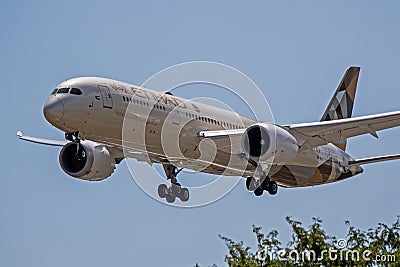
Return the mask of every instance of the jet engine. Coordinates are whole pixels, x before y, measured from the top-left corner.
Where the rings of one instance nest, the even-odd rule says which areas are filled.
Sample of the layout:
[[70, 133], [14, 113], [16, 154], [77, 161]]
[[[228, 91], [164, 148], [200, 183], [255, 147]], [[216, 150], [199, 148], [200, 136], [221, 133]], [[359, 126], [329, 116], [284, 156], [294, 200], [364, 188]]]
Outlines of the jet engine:
[[59, 162], [64, 172], [73, 177], [84, 180], [97, 181], [102, 180], [110, 176], [113, 172], [115, 168], [115, 160], [111, 157], [107, 148], [103, 145], [87, 140], [78, 143], [70, 142], [65, 145], [60, 152], [59, 157]]
[[257, 123], [248, 127], [243, 134], [242, 145], [243, 150], [247, 157], [257, 162], [264, 162], [280, 164], [285, 164], [296, 157], [298, 150], [297, 140], [289, 132], [282, 128], [273, 124], [267, 123]]

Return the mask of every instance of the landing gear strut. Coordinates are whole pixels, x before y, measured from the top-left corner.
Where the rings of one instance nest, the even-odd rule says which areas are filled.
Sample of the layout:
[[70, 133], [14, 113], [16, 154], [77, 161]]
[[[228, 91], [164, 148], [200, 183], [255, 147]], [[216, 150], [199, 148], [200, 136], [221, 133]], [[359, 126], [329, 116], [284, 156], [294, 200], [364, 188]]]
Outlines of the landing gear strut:
[[86, 158], [86, 153], [84, 149], [80, 149], [80, 142], [81, 140], [79, 131], [75, 132], [69, 132], [71, 133], [65, 132], [65, 139], [72, 142], [76, 144], [76, 151], [74, 155], [75, 160], [81, 160]]
[[167, 177], [167, 179], [171, 180], [171, 185], [172, 186], [168, 187], [164, 184], [160, 184], [158, 187], [158, 194], [160, 198], [166, 198], [167, 202], [169, 203], [173, 203], [177, 197], [183, 202], [185, 202], [189, 200], [189, 191], [187, 188], [181, 187], [176, 178], [177, 174], [183, 169], [179, 169], [175, 166], [171, 164], [163, 164], [163, 167]]
[[248, 177], [246, 181], [246, 187], [249, 191], [253, 191], [256, 196], [261, 196], [265, 190], [266, 191], [271, 195], [275, 195], [276, 194], [278, 190], [278, 186], [276, 182], [275, 181], [271, 181], [269, 177], [267, 176], [266, 175], [264, 179], [260, 179], [258, 180], [252, 177]]
[[65, 135], [65, 139], [69, 141], [76, 142], [74, 143], [79, 143], [80, 141], [80, 134], [79, 132], [75, 132], [67, 133], [66, 131]]

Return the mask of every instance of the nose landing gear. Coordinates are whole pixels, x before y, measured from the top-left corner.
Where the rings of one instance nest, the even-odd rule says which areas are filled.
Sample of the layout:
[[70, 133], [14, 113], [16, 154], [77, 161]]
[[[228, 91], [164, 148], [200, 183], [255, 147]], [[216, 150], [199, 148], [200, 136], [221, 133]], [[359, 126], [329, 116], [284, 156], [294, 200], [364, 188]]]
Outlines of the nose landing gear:
[[81, 134], [78, 130], [77, 132], [65, 132], [65, 138], [66, 140], [74, 142], [79, 143], [82, 138], [81, 139]]
[[163, 167], [167, 177], [167, 179], [171, 180], [171, 186], [169, 187], [165, 184], [160, 184], [158, 187], [158, 194], [160, 198], [166, 198], [166, 199], [168, 203], [172, 203], [174, 202], [176, 198], [178, 198], [183, 202], [185, 202], [189, 200], [189, 191], [187, 188], [181, 187], [176, 178], [177, 174], [183, 169], [179, 169], [175, 166], [171, 164], [163, 164]]
[[78, 131], [76, 132], [65, 132], [65, 139], [72, 142], [76, 144], [76, 151], [74, 155], [74, 158], [76, 162], [83, 161], [81, 160], [86, 160], [86, 152], [83, 148], [82, 150], [80, 144], [82, 138], [81, 135], [82, 134]]

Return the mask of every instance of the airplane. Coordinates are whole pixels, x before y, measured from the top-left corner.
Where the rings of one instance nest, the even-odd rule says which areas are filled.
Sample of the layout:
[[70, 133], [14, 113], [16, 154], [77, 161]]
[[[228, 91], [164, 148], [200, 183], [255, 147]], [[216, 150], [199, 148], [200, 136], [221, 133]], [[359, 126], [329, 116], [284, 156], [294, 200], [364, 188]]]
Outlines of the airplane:
[[[378, 138], [377, 131], [400, 126], [400, 111], [351, 118], [360, 68], [353, 65], [347, 69], [321, 119], [317, 122], [281, 125], [270, 122], [261, 122], [239, 115], [234, 112], [178, 97], [169, 92], [162, 93], [111, 79], [92, 77], [84, 77], [74, 78], [64, 81], [55, 88], [44, 104], [43, 113], [48, 122], [65, 133], [65, 141], [52, 140], [27, 136], [20, 131], [16, 132], [20, 139], [36, 143], [62, 147], [59, 156], [59, 162], [63, 171], [74, 178], [92, 181], [100, 181], [111, 176], [116, 166], [125, 158], [129, 157], [152, 164], [162, 164], [169, 186], [161, 183], [158, 187], [158, 195], [169, 203], [175, 202], [176, 198], [183, 202], [189, 201], [189, 190], [179, 184], [177, 177], [183, 168], [218, 175], [242, 177], [246, 179], [246, 188], [257, 196], [261, 196], [265, 190], [271, 195], [277, 194], [278, 187], [291, 188], [321, 185], [343, 180], [363, 172], [361, 165], [391, 160], [400, 159], [400, 154], [360, 159], [356, 160], [345, 152], [347, 140], [351, 137], [368, 134]], [[170, 145], [178, 147], [177, 151], [169, 149]], [[212, 157], [207, 156], [214, 153]]]

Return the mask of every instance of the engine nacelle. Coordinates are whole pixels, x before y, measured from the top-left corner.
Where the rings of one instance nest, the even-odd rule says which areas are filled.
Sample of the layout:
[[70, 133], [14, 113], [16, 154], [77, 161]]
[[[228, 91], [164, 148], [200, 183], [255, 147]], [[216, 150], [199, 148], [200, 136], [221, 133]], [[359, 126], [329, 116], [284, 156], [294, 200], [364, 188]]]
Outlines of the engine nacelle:
[[242, 143], [242, 147], [247, 157], [258, 162], [264, 162], [281, 164], [285, 164], [296, 157], [298, 150], [297, 140], [288, 132], [284, 129], [273, 124], [267, 123], [258, 123], [248, 127], [243, 135]]
[[88, 140], [86, 140], [79, 143], [75, 143], [71, 142], [65, 145], [60, 152], [59, 157], [59, 162], [64, 172], [73, 177], [85, 180], [97, 181], [102, 180], [110, 176], [113, 172], [115, 168], [115, 160], [110, 155], [108, 149], [104, 146]]

